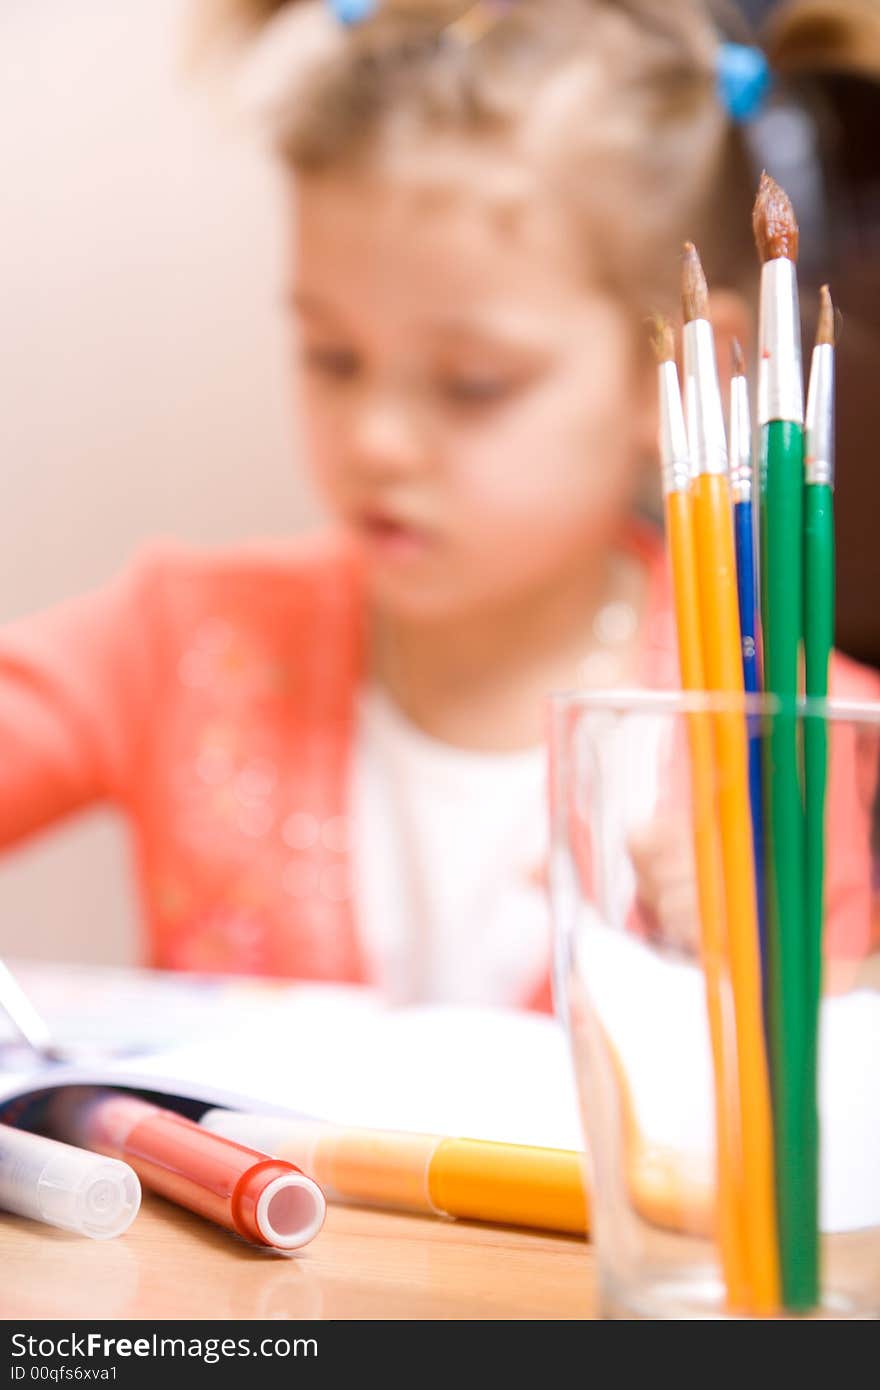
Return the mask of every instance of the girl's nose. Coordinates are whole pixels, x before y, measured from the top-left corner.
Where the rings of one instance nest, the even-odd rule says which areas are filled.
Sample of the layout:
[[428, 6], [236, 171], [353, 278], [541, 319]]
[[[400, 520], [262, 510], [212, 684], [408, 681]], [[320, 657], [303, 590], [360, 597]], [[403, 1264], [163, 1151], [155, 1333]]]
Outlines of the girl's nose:
[[426, 433], [417, 403], [403, 400], [399, 396], [384, 392], [364, 396], [355, 415], [351, 439], [351, 462], [361, 472], [375, 478], [391, 478], [420, 473], [429, 466], [429, 453]]

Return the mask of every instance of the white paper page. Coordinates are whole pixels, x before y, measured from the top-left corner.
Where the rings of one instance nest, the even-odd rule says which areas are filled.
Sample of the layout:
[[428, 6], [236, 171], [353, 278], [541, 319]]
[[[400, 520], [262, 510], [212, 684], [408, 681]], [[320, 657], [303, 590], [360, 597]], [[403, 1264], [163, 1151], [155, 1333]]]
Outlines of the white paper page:
[[373, 1000], [310, 993], [291, 1003], [285, 1015], [255, 1020], [248, 1030], [152, 1057], [120, 1063], [119, 1074], [147, 1086], [159, 1075], [198, 1095], [206, 1094], [206, 1081], [226, 1093], [249, 1097], [255, 1108], [290, 1109], [338, 1122], [579, 1149], [582, 1143], [567, 1047], [560, 1027], [549, 1018], [502, 1009], [432, 1007], [398, 1010], [384, 1009]]
[[[357, 986], [331, 985], [309, 986], [285, 980], [79, 965], [14, 962], [13, 973], [38, 1011], [49, 1021], [54, 1042], [74, 1054], [110, 1057], [163, 1052], [243, 1026], [249, 1019], [273, 1015], [316, 990], [320, 998], [379, 998], [374, 992]], [[0, 1047], [14, 1035], [10, 1022], [0, 1010]]]

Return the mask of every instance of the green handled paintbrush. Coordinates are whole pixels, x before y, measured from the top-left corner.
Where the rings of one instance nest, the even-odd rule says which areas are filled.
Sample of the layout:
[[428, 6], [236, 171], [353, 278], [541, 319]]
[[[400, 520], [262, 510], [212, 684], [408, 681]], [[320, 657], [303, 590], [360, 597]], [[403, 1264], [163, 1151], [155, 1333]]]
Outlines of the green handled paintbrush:
[[[806, 694], [821, 701], [827, 697], [829, 664], [834, 637], [834, 525], [833, 502], [834, 470], [833, 440], [834, 366], [834, 311], [828, 287], [823, 285], [820, 296], [820, 313], [811, 369], [806, 412], [804, 494], [804, 618]], [[821, 945], [824, 905], [825, 798], [827, 775], [827, 725], [824, 718], [807, 718], [805, 732], [806, 883], [809, 928], [807, 962], [810, 997], [817, 1003], [821, 985]]]
[[766, 690], [779, 700], [765, 741], [764, 776], [766, 855], [767, 997], [773, 1096], [776, 1179], [783, 1302], [789, 1310], [807, 1310], [818, 1298], [818, 1241], [811, 1191], [813, 1131], [809, 1122], [808, 1086], [804, 1075], [809, 1056], [805, 934], [804, 815], [800, 775], [797, 709], [803, 630], [803, 395], [796, 268], [799, 232], [790, 201], [781, 188], [764, 173], [755, 204], [753, 224], [762, 266], [759, 357], [759, 422], [761, 426], [761, 602]]
[[[806, 412], [803, 556], [804, 566], [804, 642], [806, 695], [822, 702], [828, 695], [828, 671], [834, 635], [834, 533], [833, 494], [834, 310], [827, 285], [821, 290], [818, 329], [812, 359]], [[824, 712], [808, 713], [804, 725], [806, 949], [806, 993], [807, 997], [805, 1083], [808, 1088], [806, 1099], [810, 1141], [808, 1147], [810, 1198], [818, 1218], [819, 1188], [819, 1137], [817, 1101], [818, 1044], [825, 900], [825, 840], [828, 763], [828, 726]]]

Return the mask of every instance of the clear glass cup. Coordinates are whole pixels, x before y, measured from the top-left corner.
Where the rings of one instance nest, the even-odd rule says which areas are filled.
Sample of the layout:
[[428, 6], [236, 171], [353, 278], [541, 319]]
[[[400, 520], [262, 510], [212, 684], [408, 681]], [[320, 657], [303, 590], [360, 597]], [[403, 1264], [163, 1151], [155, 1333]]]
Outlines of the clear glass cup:
[[[783, 712], [772, 698], [606, 691], [555, 696], [551, 716], [551, 802], [556, 1008], [570, 1039], [582, 1113], [601, 1311], [607, 1317], [748, 1317], [755, 1304], [730, 1301], [719, 1240], [718, 1075], [736, 1073], [735, 1003], [726, 956], [707, 968], [696, 831], [719, 818], [718, 730], [739, 729], [744, 762], [751, 746], [765, 753], [773, 737], [796, 739], [802, 769], [804, 730], [822, 728], [828, 743], [825, 856], [825, 914], [818, 1052], [819, 1305], [807, 1317], [880, 1317], [880, 704], [811, 703]], [[694, 776], [693, 749], [701, 730], [712, 750], [711, 799]], [[709, 1003], [714, 972], [720, 1029], [712, 1035]], [[761, 1040], [768, 1024], [759, 999], [755, 1015]], [[712, 1037], [723, 1037], [721, 1073]]]

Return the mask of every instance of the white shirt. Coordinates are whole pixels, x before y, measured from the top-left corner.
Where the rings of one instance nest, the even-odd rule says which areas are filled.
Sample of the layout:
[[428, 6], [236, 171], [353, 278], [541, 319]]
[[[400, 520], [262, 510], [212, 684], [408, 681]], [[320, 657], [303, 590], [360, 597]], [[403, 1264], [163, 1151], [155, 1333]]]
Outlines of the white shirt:
[[434, 740], [407, 722], [382, 691], [368, 687], [359, 703], [354, 755], [351, 812], [354, 900], [371, 978], [394, 1001], [436, 1001], [520, 1005], [540, 983], [550, 962], [550, 912], [546, 891], [536, 879], [546, 861], [548, 839], [545, 749], [500, 754], [465, 751]]

